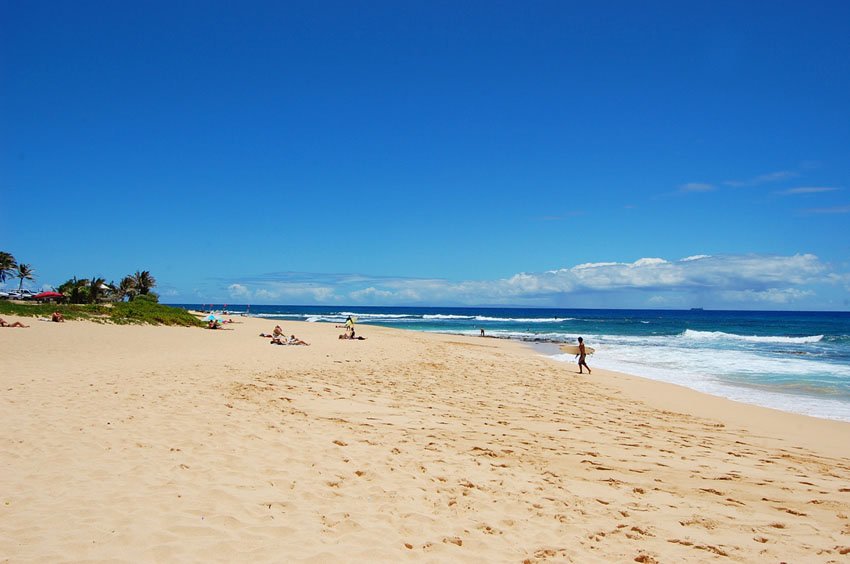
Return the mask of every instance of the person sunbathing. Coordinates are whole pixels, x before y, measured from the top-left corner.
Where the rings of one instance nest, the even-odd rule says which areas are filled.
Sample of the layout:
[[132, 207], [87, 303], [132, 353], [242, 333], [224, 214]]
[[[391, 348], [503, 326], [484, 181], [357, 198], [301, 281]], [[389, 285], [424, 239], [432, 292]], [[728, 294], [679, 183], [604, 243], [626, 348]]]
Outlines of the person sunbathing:
[[365, 337], [360, 336], [360, 337], [356, 336], [355, 330], [352, 325], [351, 327], [347, 328], [345, 333], [337, 337], [342, 340], [365, 340]]
[[278, 338], [282, 336], [285, 337], [284, 333], [280, 325], [276, 325], [272, 333], [271, 334], [261, 333], [259, 335], [260, 337], [269, 338]]
[[26, 328], [30, 326], [25, 325], [18, 321], [12, 323], [8, 323], [8, 322], [1, 318], [0, 319], [0, 327], [19, 328]]
[[295, 335], [291, 335], [288, 344], [293, 345], [303, 345], [310, 346], [310, 344], [302, 340], [297, 338]]
[[54, 322], [63, 322], [65, 321], [64, 317], [62, 313], [58, 311], [54, 311], [51, 317], [51, 321]]

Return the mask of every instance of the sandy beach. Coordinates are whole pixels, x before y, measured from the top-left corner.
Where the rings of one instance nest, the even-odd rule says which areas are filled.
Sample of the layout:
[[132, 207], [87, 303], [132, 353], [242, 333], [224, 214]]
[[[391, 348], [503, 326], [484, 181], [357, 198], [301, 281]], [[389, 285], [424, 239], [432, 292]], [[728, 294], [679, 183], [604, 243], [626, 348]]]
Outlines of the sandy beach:
[[358, 326], [366, 341], [341, 341], [333, 324], [286, 322], [282, 328], [310, 342], [312, 346], [272, 346], [257, 334], [271, 331], [274, 321], [237, 317], [227, 330], [112, 325], [84, 322], [48, 323], [25, 318], [28, 329], [0, 329], [2, 404], [0, 411], [0, 560], [10, 562], [109, 561], [335, 562], [344, 561], [633, 562], [729, 561], [750, 562], [849, 562], [850, 550], [850, 424], [795, 415], [731, 402], [670, 385], [595, 369], [591, 376], [578, 374], [576, 365], [555, 363], [518, 342]]

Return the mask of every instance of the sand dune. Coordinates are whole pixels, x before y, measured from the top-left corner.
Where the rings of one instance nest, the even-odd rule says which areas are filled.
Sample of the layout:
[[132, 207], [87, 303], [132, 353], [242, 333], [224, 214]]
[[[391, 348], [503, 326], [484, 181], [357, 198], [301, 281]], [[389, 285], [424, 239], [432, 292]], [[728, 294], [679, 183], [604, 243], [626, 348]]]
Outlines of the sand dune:
[[513, 342], [360, 327], [367, 341], [339, 341], [340, 330], [328, 324], [286, 322], [283, 329], [307, 340], [312, 346], [272, 346], [257, 334], [274, 326], [267, 320], [241, 319], [226, 331], [30, 321], [30, 329], [0, 329], [3, 390], [0, 429], [0, 557], [12, 561], [124, 560], [129, 561], [604, 561], [672, 562], [717, 560], [847, 562], [850, 547], [850, 424], [813, 419], [737, 404], [676, 387], [597, 370], [589, 378]]

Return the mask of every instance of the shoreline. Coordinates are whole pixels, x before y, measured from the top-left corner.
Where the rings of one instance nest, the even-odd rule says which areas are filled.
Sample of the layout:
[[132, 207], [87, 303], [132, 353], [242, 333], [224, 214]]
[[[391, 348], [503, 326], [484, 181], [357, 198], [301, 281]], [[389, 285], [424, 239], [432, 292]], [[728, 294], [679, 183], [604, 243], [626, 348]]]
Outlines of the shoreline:
[[[539, 316], [534, 310], [504, 309], [505, 313], [494, 313], [483, 308], [381, 308], [363, 308], [361, 322], [411, 330], [477, 336], [480, 329], [487, 329], [487, 337], [512, 339], [528, 343], [571, 343], [580, 334], [597, 350], [590, 363], [610, 370], [688, 387], [704, 393], [744, 403], [831, 420], [850, 421], [850, 367], [847, 363], [849, 319], [845, 316], [833, 319], [802, 312], [719, 312], [721, 317], [681, 311], [653, 310], [657, 313], [643, 317], [631, 310], [585, 310], [594, 313], [585, 315], [574, 309], [557, 310], [545, 308]], [[275, 318], [321, 321], [343, 320], [351, 311], [351, 307], [258, 306], [260, 315]], [[761, 329], [752, 328], [755, 322]]]
[[850, 535], [849, 424], [740, 404], [669, 384], [594, 368], [592, 378], [571, 372], [570, 366], [541, 357], [521, 342], [360, 326], [365, 342], [338, 341], [334, 324], [283, 321], [284, 330], [310, 342], [311, 346], [272, 346], [257, 334], [272, 330], [274, 320], [237, 317], [229, 330], [24, 321], [33, 327], [0, 331], [0, 352], [4, 360], [0, 447], [0, 552], [13, 560], [66, 560], [124, 558], [135, 560], [318, 560], [481, 559], [493, 561], [593, 560], [700, 561], [720, 553], [738, 560], [839, 559]]
[[[678, 388], [690, 390], [707, 396], [728, 401], [737, 404], [822, 420], [846, 423], [850, 424], [850, 419], [834, 416], [820, 415], [807, 412], [803, 409], [791, 410], [785, 407], [786, 402], [777, 402], [784, 404], [780, 408], [763, 398], [778, 396], [781, 392], [763, 390], [761, 402], [754, 398], [736, 398], [733, 392], [739, 390], [733, 385], [725, 382], [719, 385], [719, 390], [728, 390], [725, 394], [721, 391], [708, 391], [676, 382], [660, 377], [654, 377], [643, 374], [637, 374], [609, 368], [600, 368], [605, 371], [647, 381], [660, 383]], [[543, 356], [550, 357], [554, 362], [561, 363], [567, 366], [573, 366], [572, 362], [559, 360], [551, 357], [560, 353], [557, 345], [548, 343], [528, 343], [531, 348]], [[815, 396], [808, 396], [805, 400], [817, 402], [828, 398], [819, 398]], [[804, 399], [799, 396], [789, 394], [787, 398], [797, 398]], [[597, 369], [592, 366], [593, 371]]]
[[[784, 437], [800, 442], [807, 442], [810, 449], [814, 443], [834, 455], [841, 454], [832, 450], [833, 442], [832, 433], [850, 432], [850, 422], [782, 410], [719, 396], [674, 383], [602, 368], [592, 368], [595, 374], [597, 370], [607, 378], [601, 384], [612, 384], [636, 398], [660, 409], [671, 410], [687, 408], [688, 413], [704, 418], [721, 418], [726, 423], [742, 426], [753, 425], [752, 413], [759, 413], [770, 420], [761, 426], [761, 434], [770, 435], [777, 432]], [[552, 359], [546, 352], [551, 352], [549, 344], [535, 344], [529, 348], [560, 366], [565, 365], [567, 372], [577, 373], [573, 364]], [[836, 425], [820, 425], [821, 421]]]

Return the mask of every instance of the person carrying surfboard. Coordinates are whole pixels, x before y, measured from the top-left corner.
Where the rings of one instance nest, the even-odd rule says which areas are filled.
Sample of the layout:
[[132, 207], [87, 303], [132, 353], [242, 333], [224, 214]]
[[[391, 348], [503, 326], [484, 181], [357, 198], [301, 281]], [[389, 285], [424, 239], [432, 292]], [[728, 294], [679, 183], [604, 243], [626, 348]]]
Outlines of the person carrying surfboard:
[[579, 357], [578, 363], [579, 369], [579, 373], [582, 373], [582, 365], [587, 369], [588, 374], [591, 374], [591, 370], [586, 363], [586, 351], [584, 343], [582, 337], [578, 337], [578, 341], [579, 353], [575, 356]]

